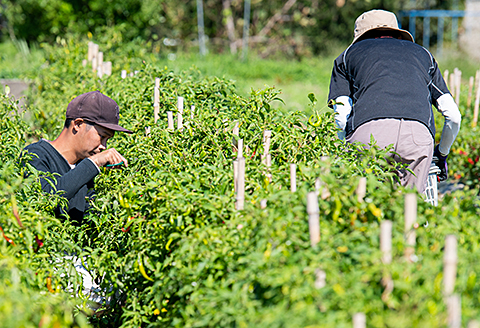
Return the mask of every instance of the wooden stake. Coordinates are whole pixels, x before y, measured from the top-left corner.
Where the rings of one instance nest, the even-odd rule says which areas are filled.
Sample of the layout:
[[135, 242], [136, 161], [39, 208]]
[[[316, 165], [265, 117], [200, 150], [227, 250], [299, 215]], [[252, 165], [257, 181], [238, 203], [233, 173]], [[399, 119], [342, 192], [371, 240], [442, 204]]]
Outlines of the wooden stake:
[[457, 106], [459, 106], [461, 90], [461, 79], [462, 73], [461, 71], [457, 69], [455, 77], [455, 81], [456, 89], [455, 93], [456, 97], [456, 102]]
[[271, 154], [267, 154], [266, 159], [266, 164], [267, 170], [266, 177], [270, 183], [272, 180], [272, 175], [270, 171], [271, 163]]
[[261, 209], [265, 209], [267, 206], [267, 201], [266, 199], [262, 199], [260, 202], [260, 205]]
[[391, 255], [392, 245], [392, 221], [388, 220], [384, 220], [386, 221], [382, 221], [381, 226], [380, 243], [380, 247], [382, 254], [382, 262], [385, 264], [390, 264], [392, 259], [392, 253]]
[[476, 92], [474, 108], [473, 119], [472, 123], [472, 127], [476, 127], [477, 126], [479, 110], [480, 100], [480, 88], [476, 88]]
[[124, 79], [127, 77], [127, 71], [126, 70], [122, 70], [121, 73], [121, 78]]
[[239, 139], [238, 141], [237, 152], [237, 159], [242, 158], [243, 158], [243, 139]]
[[242, 157], [238, 159], [238, 174], [237, 187], [236, 208], [238, 210], [243, 210], [244, 208], [244, 204], [245, 182], [245, 159], [246, 158]]
[[82, 67], [86, 67], [88, 63], [88, 60], [84, 59], [82, 61]]
[[409, 262], [413, 260], [412, 256], [414, 255], [414, 247], [416, 243], [416, 236], [415, 231], [413, 226], [417, 219], [417, 203], [416, 194], [412, 193], [405, 194], [404, 217], [405, 215], [405, 237], [406, 241], [405, 256]]
[[178, 97], [177, 102], [177, 107], [178, 111], [177, 116], [177, 128], [178, 130], [182, 130], [183, 128], [183, 118], [184, 102], [184, 98], [182, 97]]
[[447, 70], [449, 69], [445, 70], [443, 75], [445, 83], [446, 84], [448, 89], [450, 89], [450, 86], [448, 82], [449, 82], [449, 70]]
[[190, 118], [192, 122], [194, 118], [195, 107], [196, 106], [192, 105], [190, 111]]
[[309, 227], [311, 246], [314, 247], [320, 240], [320, 234], [319, 215], [319, 211], [318, 200], [317, 196], [315, 192], [309, 192], [307, 195], [307, 212], [309, 216]]
[[457, 238], [453, 235], [447, 235], [445, 241], [444, 258], [443, 263], [444, 261], [444, 270], [443, 274], [444, 282], [443, 280], [444, 286], [444, 292], [445, 296], [450, 296], [454, 291], [457, 269]]
[[154, 95], [154, 121], [155, 123], [158, 121], [159, 117], [159, 101], [160, 91], [159, 93], [160, 78], [156, 77], [158, 78], [155, 78]]
[[366, 194], [366, 185], [367, 181], [366, 177], [361, 177], [359, 180], [358, 187], [357, 185], [356, 192], [358, 202], [362, 203]]
[[103, 52], [98, 52], [97, 57], [97, 76], [101, 78], [102, 78], [103, 74]]
[[480, 328], [480, 323], [476, 320], [473, 320], [469, 321], [467, 328]]
[[353, 316], [353, 328], [366, 328], [366, 315], [363, 313], [355, 313]]
[[456, 67], [450, 76], [450, 79], [449, 88], [452, 95], [452, 97], [454, 97], [455, 99], [456, 91], [456, 83], [455, 85], [456, 79], [456, 72], [457, 68]]
[[93, 56], [94, 44], [92, 41], [89, 41], [88, 44], [88, 50], [87, 57], [88, 61], [92, 61]]
[[269, 152], [271, 141], [271, 131], [269, 130], [265, 130], [263, 133], [263, 139], [264, 151], [261, 157], [262, 159], [262, 163], [265, 164], [266, 162], [266, 157]]
[[467, 106], [467, 110], [470, 109], [472, 97], [472, 94], [474, 82], [474, 78], [472, 75], [469, 79], [469, 87], [468, 91]]
[[174, 130], [174, 129], [173, 112], [169, 111], [167, 111], [168, 127], [169, 130]]
[[316, 269], [315, 272], [316, 279], [315, 282], [315, 287], [316, 289], [320, 289], [326, 286], [326, 272], [320, 269]]
[[291, 192], [296, 192], [296, 164], [292, 163], [290, 165], [290, 186]]
[[233, 163], [234, 180], [234, 191], [237, 192], [238, 175], [238, 160], [234, 160]]
[[448, 314], [448, 327], [451, 328], [461, 328], [461, 299], [459, 295], [458, 294], [454, 294], [454, 295], [449, 296], [446, 301]]
[[108, 76], [111, 76], [112, 72], [112, 62], [110, 61], [105, 61], [103, 64], [103, 73]]

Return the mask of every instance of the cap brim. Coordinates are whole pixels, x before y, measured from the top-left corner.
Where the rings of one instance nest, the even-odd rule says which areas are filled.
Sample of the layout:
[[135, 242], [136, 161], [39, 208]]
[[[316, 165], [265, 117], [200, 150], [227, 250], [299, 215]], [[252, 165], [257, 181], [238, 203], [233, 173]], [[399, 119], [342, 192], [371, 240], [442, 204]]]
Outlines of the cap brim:
[[114, 131], [123, 132], [127, 133], [132, 134], [133, 132], [122, 127], [116, 124], [108, 123], [95, 123], [95, 124], [103, 127]]
[[395, 31], [399, 32], [402, 39], [408, 41], [415, 42], [413, 36], [407, 31], [402, 29], [398, 29], [389, 27], [377, 27], [379, 28], [374, 28], [370, 29], [359, 35], [353, 41], [351, 45], [352, 45], [358, 41], [364, 40], [361, 38], [367, 33], [376, 30]]

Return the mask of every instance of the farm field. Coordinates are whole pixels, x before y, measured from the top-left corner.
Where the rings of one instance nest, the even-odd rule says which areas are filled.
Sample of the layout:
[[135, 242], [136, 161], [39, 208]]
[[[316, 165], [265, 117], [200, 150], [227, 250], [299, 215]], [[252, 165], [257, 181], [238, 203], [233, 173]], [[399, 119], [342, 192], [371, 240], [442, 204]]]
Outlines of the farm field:
[[[467, 187], [442, 196], [439, 207], [432, 207], [413, 191], [397, 187], [383, 157], [384, 149], [361, 150], [337, 141], [332, 112], [324, 106], [332, 58], [277, 65], [273, 62], [236, 63], [231, 57], [209, 57], [200, 63], [187, 55], [178, 54], [174, 63], [132, 48], [125, 49], [114, 42], [97, 42], [113, 65], [112, 75], [99, 78], [81, 63], [87, 56], [87, 40], [65, 39], [43, 49], [47, 61], [36, 69], [30, 106], [22, 114], [4, 93], [0, 97], [1, 122], [0, 201], [0, 323], [10, 327], [352, 327], [354, 315], [364, 313], [367, 327], [448, 327], [457, 319], [464, 327], [480, 320], [479, 241], [478, 127], [471, 127], [472, 109], [467, 107], [467, 87], [462, 88], [460, 107], [463, 115], [463, 127], [449, 159], [450, 176], [464, 183]], [[62, 127], [65, 108], [74, 95], [97, 89], [115, 99], [121, 107], [121, 123], [135, 134], [115, 136], [109, 144], [128, 158], [130, 166], [122, 170], [104, 170], [96, 179], [97, 194], [89, 220], [77, 225], [52, 217], [52, 210], [62, 202], [60, 195], [43, 195], [36, 182], [38, 172], [17, 162], [22, 147], [40, 138], [53, 139]], [[83, 260], [109, 302], [93, 316], [83, 292], [82, 281], [65, 253]], [[244, 142], [245, 174], [244, 210], [237, 210], [233, 163], [239, 156], [237, 146], [240, 138]], [[446, 287], [444, 272], [445, 240], [448, 235], [455, 235], [457, 256], [454, 288]], [[319, 242], [311, 242], [307, 198], [312, 191], [318, 197]], [[392, 222], [391, 262], [382, 259], [379, 232], [384, 221]], [[405, 195], [413, 193], [417, 202], [415, 223], [405, 227]], [[183, 129], [168, 128], [167, 111], [178, 116], [178, 97], [184, 98]], [[154, 122], [153, 101], [155, 78], [160, 78], [160, 110], [158, 122]], [[271, 131], [270, 166], [263, 160], [265, 131]], [[291, 164], [296, 164], [295, 192], [291, 183]], [[474, 74], [474, 65], [463, 68], [464, 78]], [[366, 194], [359, 196], [358, 185], [366, 179]], [[461, 317], [452, 310], [460, 299]], [[124, 69], [138, 74], [121, 78]], [[415, 231], [415, 243], [405, 237]], [[286, 88], [282, 94], [274, 86]]]

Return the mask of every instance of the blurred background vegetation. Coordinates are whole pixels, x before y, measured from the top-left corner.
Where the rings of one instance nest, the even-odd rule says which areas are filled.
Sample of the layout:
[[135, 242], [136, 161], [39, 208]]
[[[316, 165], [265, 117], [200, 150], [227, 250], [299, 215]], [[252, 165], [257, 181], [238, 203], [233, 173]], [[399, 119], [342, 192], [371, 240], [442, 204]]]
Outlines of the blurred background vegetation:
[[[333, 59], [351, 42], [354, 21], [362, 12], [377, 8], [396, 12], [413, 9], [464, 9], [464, 0], [326, 0], [196, 0], [2, 0], [0, 4], [0, 78], [30, 78], [47, 59], [43, 56], [42, 46], [56, 44], [61, 38], [90, 39], [100, 44], [101, 49], [118, 52], [121, 47], [127, 57], [149, 54], [148, 61], [155, 65], [165, 66], [177, 72], [195, 65], [203, 74], [229, 78], [235, 80], [239, 94], [247, 95], [252, 88], [258, 89], [267, 85], [281, 88], [286, 110], [305, 110], [308, 104], [307, 94], [313, 91], [321, 101], [326, 98]], [[450, 45], [446, 34], [445, 49], [441, 58], [437, 58], [442, 69], [460, 68], [467, 79], [477, 68], [474, 60], [469, 60], [454, 45]], [[200, 2], [203, 6], [207, 56], [199, 56], [199, 38], [197, 22], [197, 6]], [[244, 25], [244, 6], [247, 1], [251, 1], [248, 55], [245, 59], [242, 53], [242, 40]], [[418, 19], [416, 41], [422, 43], [422, 22]], [[445, 30], [447, 34], [450, 29], [446, 20]], [[408, 20], [400, 23], [408, 27]]]

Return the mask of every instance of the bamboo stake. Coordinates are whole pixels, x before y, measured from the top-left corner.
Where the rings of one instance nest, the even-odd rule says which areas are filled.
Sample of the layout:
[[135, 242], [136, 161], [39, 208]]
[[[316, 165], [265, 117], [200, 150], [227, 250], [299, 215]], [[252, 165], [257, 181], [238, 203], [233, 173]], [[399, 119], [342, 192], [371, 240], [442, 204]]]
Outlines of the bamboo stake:
[[366, 194], [366, 185], [367, 181], [366, 177], [361, 177], [359, 180], [358, 187], [357, 185], [356, 192], [358, 202], [362, 203]]
[[182, 130], [183, 128], [183, 116], [184, 102], [184, 98], [182, 97], [178, 97], [177, 104], [178, 113], [177, 114], [177, 128], [178, 130]]
[[242, 158], [243, 158], [243, 139], [239, 139], [238, 141], [237, 152], [237, 159]]
[[[472, 127], [476, 127], [477, 126], [479, 110], [480, 100], [480, 88], [476, 88], [476, 92], [474, 108], [473, 119], [472, 123]], [[480, 78], [480, 75], [479, 76]]]
[[244, 204], [245, 182], [245, 159], [246, 158], [242, 157], [238, 159], [238, 174], [237, 187], [236, 208], [238, 210], [243, 210], [244, 208]]
[[307, 212], [309, 216], [309, 227], [311, 246], [314, 247], [320, 240], [320, 234], [319, 215], [319, 211], [318, 200], [317, 196], [315, 192], [309, 192], [307, 195]]
[[480, 328], [480, 323], [476, 320], [473, 320], [469, 321], [467, 328]]
[[261, 157], [263, 165], [264, 164], [266, 164], [266, 157], [269, 152], [271, 141], [271, 131], [269, 130], [265, 130], [263, 133], [263, 139], [264, 151]]
[[167, 111], [168, 127], [169, 130], [174, 130], [174, 129], [173, 112], [169, 111]]
[[353, 316], [353, 328], [366, 328], [366, 315], [363, 313], [355, 313]]
[[192, 105], [190, 111], [190, 118], [192, 122], [194, 118], [195, 107], [196, 106]]
[[456, 89], [455, 83], [456, 79], [455, 80], [456, 70], [458, 68], [454, 68], [456, 69], [450, 75], [450, 79], [449, 88], [452, 95], [452, 97], [456, 98], [455, 97], [455, 93]]
[[155, 78], [154, 95], [154, 121], [155, 123], [158, 121], [159, 117], [159, 103], [160, 91], [159, 93], [160, 78], [156, 77], [158, 78]]
[[83, 59], [82, 62], [82, 66], [85, 67], [87, 66], [88, 62], [88, 60], [87, 59]]
[[112, 72], [112, 62], [110, 61], [105, 61], [103, 64], [103, 73], [108, 76], [111, 76]]
[[480, 70], [477, 70], [475, 76], [475, 90], [478, 90], [480, 87]]
[[444, 258], [443, 263], [444, 261], [444, 270], [443, 274], [444, 282], [443, 280], [444, 286], [444, 292], [445, 296], [450, 296], [454, 291], [457, 269], [457, 238], [453, 235], [447, 235], [445, 241]]
[[126, 70], [122, 70], [121, 73], [121, 78], [124, 79], [127, 77], [127, 71]]
[[392, 260], [392, 256], [391, 252], [392, 248], [392, 221], [388, 220], [384, 220], [386, 221], [382, 221], [381, 226], [380, 243], [380, 247], [382, 254], [382, 262], [385, 264], [390, 264]]
[[87, 57], [88, 61], [92, 61], [93, 56], [93, 52], [94, 44], [92, 41], [89, 41], [88, 44], [88, 50]]
[[459, 106], [461, 90], [461, 80], [462, 72], [459, 70], [456, 71], [455, 79], [456, 89], [455, 93], [456, 97], [456, 102], [457, 106]]
[[315, 272], [316, 279], [314, 284], [316, 289], [320, 289], [326, 286], [326, 272], [320, 269], [316, 269]]
[[272, 175], [270, 171], [271, 163], [271, 154], [267, 154], [266, 159], [267, 172], [266, 177], [270, 183], [272, 180]]
[[292, 163], [290, 165], [290, 186], [291, 192], [296, 192], [297, 188], [296, 183], [296, 164]]
[[267, 201], [266, 199], [262, 199], [260, 202], [260, 205], [261, 209], [265, 209], [267, 206]]
[[238, 175], [238, 160], [234, 160], [233, 163], [234, 180], [234, 191], [237, 192]]
[[450, 89], [450, 86], [448, 82], [449, 82], [449, 71], [447, 68], [444, 72], [443, 76], [444, 78], [445, 84], [446, 84], [448, 89]]
[[472, 75], [469, 79], [469, 87], [468, 91], [467, 106], [467, 110], [470, 109], [471, 104], [472, 96], [474, 82], [474, 78]]
[[448, 297], [446, 303], [447, 303], [448, 319], [448, 327], [451, 328], [461, 328], [461, 299], [459, 295], [455, 294]]
[[97, 63], [98, 63], [97, 59], [98, 51], [98, 46], [97, 48], [94, 44], [93, 50], [92, 67], [92, 72], [95, 73], [97, 72]]
[[405, 194], [404, 217], [405, 215], [405, 237], [407, 246], [405, 250], [405, 256], [408, 261], [412, 261], [413, 260], [412, 256], [414, 255], [414, 247], [416, 243], [416, 235], [413, 226], [417, 219], [417, 202], [416, 195], [412, 193]]
[[103, 74], [103, 52], [98, 52], [97, 59], [97, 76], [100, 78], [102, 78]]

